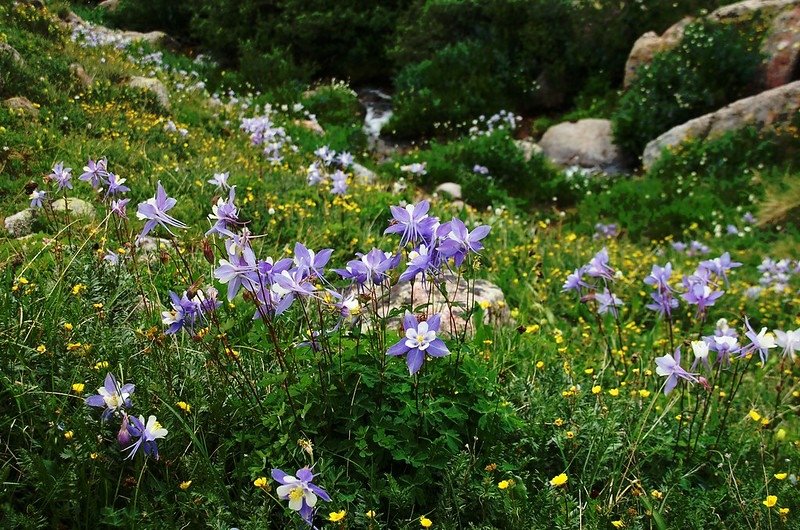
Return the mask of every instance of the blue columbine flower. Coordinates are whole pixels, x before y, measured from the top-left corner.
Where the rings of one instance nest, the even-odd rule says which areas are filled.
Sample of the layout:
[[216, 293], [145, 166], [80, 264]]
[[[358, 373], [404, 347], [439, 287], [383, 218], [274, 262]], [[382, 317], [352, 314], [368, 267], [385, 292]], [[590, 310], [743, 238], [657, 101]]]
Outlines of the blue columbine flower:
[[444, 342], [436, 336], [440, 327], [441, 315], [437, 313], [423, 322], [419, 322], [413, 314], [406, 312], [403, 321], [405, 337], [388, 349], [387, 355], [394, 356], [407, 355], [407, 364], [411, 375], [417, 373], [423, 364], [426, 354], [432, 357], [443, 357], [450, 353]]
[[159, 180], [156, 195], [150, 199], [138, 205], [137, 218], [141, 220], [146, 220], [143, 230], [139, 237], [144, 237], [157, 226], [160, 225], [164, 228], [172, 235], [174, 236], [168, 226], [184, 229], [189, 228], [185, 224], [166, 213], [176, 205], [177, 201], [176, 199], [168, 197]]
[[296, 476], [289, 475], [280, 469], [272, 469], [271, 476], [281, 484], [275, 491], [281, 500], [288, 500], [290, 509], [298, 512], [304, 521], [309, 525], [313, 525], [313, 517], [318, 498], [330, 503], [331, 498], [325, 490], [313, 483], [314, 475], [310, 468], [305, 467], [296, 471]]
[[168, 433], [167, 429], [163, 428], [154, 415], [150, 415], [145, 423], [144, 416], [136, 417], [130, 414], [129, 419], [128, 431], [131, 436], [138, 439], [130, 446], [124, 450], [130, 451], [126, 459], [133, 459], [140, 449], [144, 450], [145, 455], [159, 459], [158, 450], [156, 440], [165, 438]]
[[112, 373], [107, 373], [103, 387], [98, 388], [98, 394], [89, 396], [85, 399], [85, 403], [89, 406], [105, 409], [102, 415], [104, 420], [111, 416], [115, 411], [131, 407], [131, 402], [130, 396], [135, 390], [135, 385], [131, 384], [120, 384]]

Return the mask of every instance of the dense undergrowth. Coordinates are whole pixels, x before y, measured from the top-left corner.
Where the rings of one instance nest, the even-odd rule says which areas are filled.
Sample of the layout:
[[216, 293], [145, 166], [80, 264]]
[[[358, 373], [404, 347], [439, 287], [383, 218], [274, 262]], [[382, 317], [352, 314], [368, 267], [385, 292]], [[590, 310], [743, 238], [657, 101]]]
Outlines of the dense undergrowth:
[[[152, 48], [96, 46], [86, 36], [75, 39], [48, 10], [18, 4], [0, 6], [0, 39], [20, 51], [26, 65], [4, 63], [0, 97], [25, 96], [40, 106], [37, 118], [0, 106], [0, 211], [4, 217], [33, 205], [33, 236], [0, 239], [0, 498], [4, 527], [266, 528], [315, 526], [331, 528], [793, 528], [800, 504], [797, 486], [798, 436], [798, 270], [795, 229], [784, 219], [760, 228], [758, 202], [793, 183], [798, 132], [793, 126], [767, 134], [746, 130], [705, 145], [689, 144], [665, 156], [640, 180], [600, 180], [558, 171], [535, 154], [527, 162], [498, 120], [484, 119], [470, 137], [428, 145], [378, 168], [364, 155], [359, 110], [349, 89], [327, 84], [294, 100], [272, 101], [270, 94], [206, 91], [202, 63]], [[169, 110], [153, 96], [124, 85], [134, 75], [157, 76], [169, 88]], [[503, 301], [455, 296], [480, 280], [493, 281], [505, 294]], [[461, 182], [468, 207], [426, 193], [443, 181]], [[56, 207], [69, 198], [80, 198], [95, 207], [94, 217], [68, 216]], [[356, 179], [350, 156], [384, 176], [367, 184]], [[78, 61], [95, 80], [90, 89], [77, 82], [69, 67]], [[387, 299], [410, 287], [410, 301], [387, 305]], [[316, 119], [323, 134], [307, 128]]]

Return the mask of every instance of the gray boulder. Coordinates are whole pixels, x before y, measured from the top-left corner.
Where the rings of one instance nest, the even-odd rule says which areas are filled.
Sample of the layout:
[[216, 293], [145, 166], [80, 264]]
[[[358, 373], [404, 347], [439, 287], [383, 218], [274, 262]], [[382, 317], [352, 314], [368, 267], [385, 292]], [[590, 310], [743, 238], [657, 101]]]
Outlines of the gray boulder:
[[39, 113], [39, 108], [25, 97], [13, 97], [3, 101], [3, 106], [18, 112], [20, 114], [34, 118], [38, 117]]
[[538, 144], [533, 141], [529, 139], [523, 139], [519, 140], [515, 140], [516, 146], [522, 151], [524, 158], [526, 162], [531, 160], [533, 156], [538, 155], [542, 153], [542, 148]]
[[451, 198], [457, 200], [462, 198], [462, 188], [459, 184], [452, 182], [446, 182], [441, 184], [436, 187], [435, 191], [440, 194], [445, 194]]
[[796, 81], [735, 102], [717, 111], [701, 116], [669, 130], [647, 144], [642, 157], [643, 166], [647, 170], [661, 155], [663, 150], [675, 147], [688, 140], [700, 140], [711, 139], [729, 131], [740, 129], [746, 126], [755, 126], [763, 129], [790, 121], [800, 109], [800, 81]]
[[350, 169], [353, 173], [355, 182], [362, 185], [372, 185], [376, 183], [378, 179], [378, 175], [376, 173], [362, 165], [357, 163], [353, 163]]
[[32, 229], [35, 216], [32, 209], [28, 208], [13, 215], [5, 218], [4, 225], [6, 230], [11, 238], [18, 238], [26, 236], [32, 233], [33, 229]]
[[69, 197], [66, 199], [56, 199], [51, 204], [53, 211], [58, 212], [68, 211], [70, 214], [82, 217], [93, 219], [96, 214], [95, 207], [87, 201], [74, 197]]
[[[467, 319], [476, 304], [484, 307], [484, 323], [495, 325], [506, 325], [512, 322], [509, 309], [506, 303], [504, 294], [498, 286], [486, 280], [478, 280], [467, 282], [462, 279], [459, 283], [454, 275], [444, 277], [444, 286], [451, 302], [449, 305], [439, 291], [434, 289], [434, 295], [427, 309], [428, 314], [442, 313], [441, 332], [453, 335], [463, 333], [465, 329], [469, 335], [474, 332], [472, 318]], [[405, 282], [394, 286], [391, 290], [390, 301], [390, 310], [396, 308], [407, 308], [421, 305], [427, 301], [427, 294], [417, 281], [412, 288], [411, 283]]]
[[563, 167], [576, 166], [587, 168], [598, 168], [608, 173], [616, 173], [624, 171], [626, 165], [626, 160], [621, 150], [615, 145], [613, 135], [611, 121], [603, 119], [584, 119], [576, 122], [564, 122], [551, 127], [546, 131], [539, 144], [545, 155], [554, 163]]
[[155, 95], [161, 106], [166, 110], [170, 110], [170, 103], [169, 94], [166, 88], [162, 82], [156, 78], [141, 77], [137, 76], [131, 78], [128, 82], [128, 86], [135, 89], [143, 90], [152, 94]]

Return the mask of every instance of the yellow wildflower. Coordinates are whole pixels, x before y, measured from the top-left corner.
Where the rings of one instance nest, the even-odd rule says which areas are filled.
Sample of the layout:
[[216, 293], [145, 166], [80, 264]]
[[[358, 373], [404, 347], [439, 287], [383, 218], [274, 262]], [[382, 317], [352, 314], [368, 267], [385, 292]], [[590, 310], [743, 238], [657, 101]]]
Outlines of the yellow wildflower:
[[67, 441], [71, 441], [72, 440], [74, 436], [74, 432], [71, 430], [67, 431], [66, 431], [63, 436]]
[[777, 503], [777, 496], [773, 495], [768, 495], [764, 501], [761, 502], [767, 507], [770, 508], [774, 507]]
[[329, 521], [333, 522], [337, 522], [343, 520], [346, 514], [346, 510], [341, 510], [341, 511], [329, 513]]
[[183, 401], [180, 401], [176, 404], [178, 408], [180, 408], [183, 412], [188, 413], [192, 412], [191, 411], [191, 406], [187, 403]]
[[623, 521], [621, 520], [615, 520], [610, 523], [616, 528], [624, 528], [625, 525]]
[[608, 390], [608, 394], [613, 397], [615, 397], [619, 396], [619, 390], [618, 388], [615, 388]]
[[761, 415], [755, 410], [753, 409], [752, 408], [748, 414], [748, 417], [752, 420], [757, 422], [761, 420]]
[[783, 473], [778, 473], [774, 474], [775, 479], [780, 480], [784, 480], [786, 479], [788, 475], [786, 472], [781, 472]]
[[265, 488], [267, 485], [267, 478], [262, 476], [255, 479], [253, 483], [255, 487], [261, 488]]
[[365, 515], [367, 518], [372, 519], [376, 517], [376, 513], [374, 510], [370, 510], [366, 512]]
[[186, 490], [191, 486], [192, 482], [191, 480], [187, 480], [189, 481], [184, 481], [180, 483], [179, 487], [180, 489], [185, 491]]
[[36, 351], [41, 354], [46, 353], [47, 351], [47, 349], [45, 345], [41, 344], [38, 347], [37, 345]]
[[550, 480], [550, 485], [554, 487], [559, 487], [564, 485], [567, 483], [568, 479], [567, 475], [565, 473], [561, 473]]
[[73, 383], [71, 387], [72, 391], [76, 393], [76, 394], [80, 394], [84, 391], [85, 385], [84, 383]]
[[421, 516], [419, 520], [420, 521], [420, 525], [424, 528], [429, 528], [434, 524], [431, 520], [424, 516]]
[[602, 391], [602, 387], [600, 385], [596, 385], [591, 388], [592, 394], [597, 395], [601, 393]]

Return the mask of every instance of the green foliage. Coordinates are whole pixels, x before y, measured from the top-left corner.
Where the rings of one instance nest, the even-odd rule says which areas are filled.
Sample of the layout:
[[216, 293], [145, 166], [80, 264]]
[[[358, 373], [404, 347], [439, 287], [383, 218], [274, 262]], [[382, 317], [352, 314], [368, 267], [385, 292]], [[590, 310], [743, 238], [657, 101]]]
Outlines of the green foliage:
[[648, 141], [674, 126], [721, 107], [748, 94], [755, 89], [755, 76], [761, 61], [757, 39], [751, 39], [747, 33], [733, 26], [702, 22], [689, 25], [678, 48], [655, 56], [651, 64], [642, 67], [629, 90], [623, 95], [613, 117], [614, 133], [618, 145], [631, 154], [639, 155]]
[[780, 183], [787, 174], [796, 173], [800, 168], [797, 163], [800, 144], [793, 125], [789, 123], [784, 129], [760, 131], [752, 127], [728, 133], [709, 141], [690, 141], [662, 155], [643, 177], [619, 181], [604, 192], [584, 198], [580, 206], [581, 216], [587, 218], [603, 218], [616, 221], [633, 237], [659, 238], [678, 233], [695, 223], [702, 226], [736, 224], [742, 208], [752, 208], [752, 204], [764, 195], [765, 189]]

